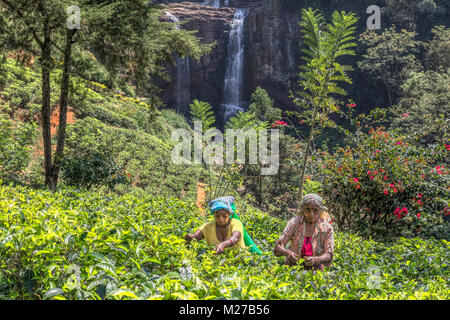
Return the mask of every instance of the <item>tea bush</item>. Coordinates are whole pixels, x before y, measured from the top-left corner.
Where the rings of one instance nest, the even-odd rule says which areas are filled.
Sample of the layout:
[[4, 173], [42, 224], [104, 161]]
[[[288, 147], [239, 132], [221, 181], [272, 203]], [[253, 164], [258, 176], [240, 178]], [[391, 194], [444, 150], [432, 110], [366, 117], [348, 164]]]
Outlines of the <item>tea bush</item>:
[[[85, 117], [68, 126], [66, 142], [66, 159], [62, 168], [64, 177], [68, 184], [86, 186], [104, 183], [112, 187], [117, 183], [140, 187], [150, 194], [155, 195], [162, 195], [185, 196], [191, 199], [195, 199], [198, 179], [206, 176], [204, 171], [199, 165], [176, 165], [171, 160], [171, 146], [155, 136], [140, 130], [133, 130], [109, 126], [92, 117]], [[105, 156], [93, 158], [92, 154]], [[120, 192], [126, 192], [126, 188], [122, 188]]]
[[30, 151], [37, 134], [36, 125], [27, 123], [17, 122], [15, 125], [12, 120], [6, 115], [0, 113], [0, 178], [18, 180], [23, 179], [23, 171], [27, 166], [30, 160]]
[[299, 266], [289, 268], [283, 264], [283, 259], [274, 257], [272, 249], [287, 221], [271, 217], [237, 200], [238, 212], [250, 234], [262, 251], [263, 255], [253, 255], [245, 251], [231, 250], [217, 256], [205, 242], [193, 242], [191, 246], [186, 245], [182, 236], [198, 227], [210, 218], [201, 216], [194, 205], [177, 199], [127, 194], [123, 196], [106, 192], [91, 192], [71, 187], [62, 188], [55, 192], [0, 185], [0, 299], [265, 299], [449, 299], [448, 276], [449, 241], [400, 238], [391, 245], [363, 239], [350, 233], [336, 232], [334, 264], [323, 271], [312, 272], [304, 270]]

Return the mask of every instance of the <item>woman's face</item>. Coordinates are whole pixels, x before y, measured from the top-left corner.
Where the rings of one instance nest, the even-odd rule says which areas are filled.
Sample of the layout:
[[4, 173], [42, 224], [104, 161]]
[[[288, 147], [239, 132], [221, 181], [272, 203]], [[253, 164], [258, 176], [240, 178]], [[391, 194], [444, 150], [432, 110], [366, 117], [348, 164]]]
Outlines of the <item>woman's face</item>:
[[220, 226], [224, 226], [228, 224], [230, 215], [231, 214], [227, 211], [222, 209], [217, 211], [214, 213], [216, 224]]
[[308, 222], [313, 223], [319, 218], [321, 211], [321, 209], [315, 205], [313, 204], [306, 204], [303, 208], [305, 218]]

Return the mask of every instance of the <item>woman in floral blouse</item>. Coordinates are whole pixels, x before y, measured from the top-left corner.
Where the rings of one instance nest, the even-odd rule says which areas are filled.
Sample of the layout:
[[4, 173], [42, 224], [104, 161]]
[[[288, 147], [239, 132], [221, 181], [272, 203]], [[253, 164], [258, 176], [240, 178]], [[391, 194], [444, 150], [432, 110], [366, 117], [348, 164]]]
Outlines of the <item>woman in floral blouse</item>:
[[[291, 266], [297, 264], [300, 258], [304, 259], [304, 264], [307, 269], [318, 269], [323, 270], [323, 265], [330, 266], [332, 262], [334, 250], [334, 231], [331, 225], [327, 221], [328, 215], [326, 206], [325, 208], [322, 198], [316, 194], [308, 194], [302, 198], [300, 205], [300, 214], [289, 221], [282, 234], [276, 243], [274, 251], [276, 256], [286, 255], [286, 264]], [[286, 247], [289, 241], [290, 245]]]

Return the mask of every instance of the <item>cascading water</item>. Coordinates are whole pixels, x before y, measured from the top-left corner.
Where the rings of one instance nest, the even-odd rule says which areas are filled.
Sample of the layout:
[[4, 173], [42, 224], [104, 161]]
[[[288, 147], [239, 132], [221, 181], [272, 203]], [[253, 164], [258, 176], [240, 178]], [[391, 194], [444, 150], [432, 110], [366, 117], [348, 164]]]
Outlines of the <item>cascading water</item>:
[[243, 80], [244, 54], [244, 23], [247, 13], [247, 11], [243, 9], [236, 9], [234, 16], [230, 33], [228, 48], [228, 54], [226, 70], [224, 82], [223, 102], [224, 110], [224, 121], [226, 121], [239, 111], [244, 109], [241, 106], [241, 95]]
[[[176, 54], [177, 74], [176, 99], [177, 110], [181, 111], [183, 108], [182, 104], [190, 102], [190, 72], [189, 57], [181, 58]], [[179, 29], [179, 22], [178, 18], [169, 12], [164, 12], [170, 21], [174, 22], [177, 29]]]

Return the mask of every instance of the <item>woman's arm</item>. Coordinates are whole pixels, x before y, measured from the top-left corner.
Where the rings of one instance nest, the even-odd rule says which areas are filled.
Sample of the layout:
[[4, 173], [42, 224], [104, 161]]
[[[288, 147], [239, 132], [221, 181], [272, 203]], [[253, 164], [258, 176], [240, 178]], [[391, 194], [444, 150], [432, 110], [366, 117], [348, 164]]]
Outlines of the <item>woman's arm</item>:
[[218, 255], [219, 254], [223, 252], [225, 248], [234, 246], [239, 240], [241, 236], [241, 232], [239, 231], [233, 231], [230, 238], [219, 244], [214, 248], [214, 249]]
[[296, 222], [295, 218], [292, 218], [287, 224], [282, 234], [278, 240], [277, 241], [274, 250], [274, 255], [278, 257], [281, 256], [286, 256], [288, 259], [288, 263], [290, 264], [294, 263], [298, 260], [300, 256], [294, 252], [285, 248], [286, 245], [293, 235], [294, 232], [298, 226]]
[[319, 256], [308, 256], [304, 257], [305, 261], [306, 262], [304, 262], [306, 266], [313, 266], [321, 264], [328, 264], [331, 262], [332, 258], [331, 254], [327, 252], [325, 252], [325, 253]]
[[198, 240], [200, 240], [204, 238], [204, 236], [201, 230], [199, 229], [192, 234], [193, 233], [188, 233], [184, 238], [189, 244], [193, 239]]

